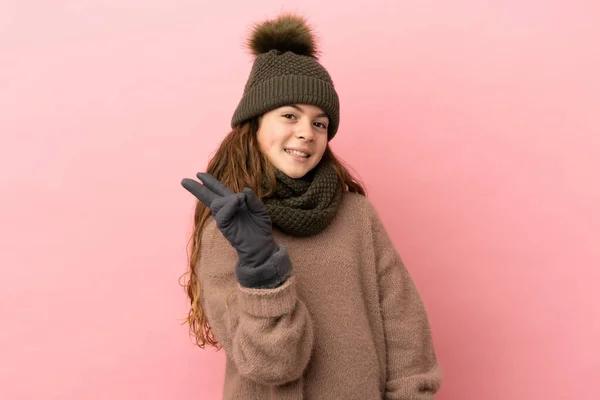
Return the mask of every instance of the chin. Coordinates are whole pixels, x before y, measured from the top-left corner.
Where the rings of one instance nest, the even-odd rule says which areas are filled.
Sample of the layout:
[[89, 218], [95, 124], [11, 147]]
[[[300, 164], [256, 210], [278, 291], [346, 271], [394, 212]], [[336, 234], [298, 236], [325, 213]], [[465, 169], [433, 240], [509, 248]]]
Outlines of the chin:
[[292, 171], [284, 169], [282, 169], [282, 172], [292, 179], [299, 179], [306, 175], [309, 171], [300, 171], [296, 170]]
[[281, 171], [289, 177], [293, 179], [299, 179], [303, 177], [309, 172], [311, 171], [313, 167], [307, 167], [309, 166], [302, 168], [289, 168], [282, 167], [284, 168], [279, 168]]
[[305, 173], [301, 173], [299, 174], [285, 174], [288, 175], [290, 178], [295, 179], [299, 179], [305, 176], [307, 174]]
[[293, 179], [299, 179], [303, 177], [307, 174], [319, 163], [314, 161], [316, 160], [315, 155], [310, 156], [313, 159], [308, 159], [304, 162], [298, 162], [289, 159], [287, 153], [282, 153], [285, 154], [283, 157], [274, 157], [272, 158], [274, 166], [282, 172], [289, 177]]

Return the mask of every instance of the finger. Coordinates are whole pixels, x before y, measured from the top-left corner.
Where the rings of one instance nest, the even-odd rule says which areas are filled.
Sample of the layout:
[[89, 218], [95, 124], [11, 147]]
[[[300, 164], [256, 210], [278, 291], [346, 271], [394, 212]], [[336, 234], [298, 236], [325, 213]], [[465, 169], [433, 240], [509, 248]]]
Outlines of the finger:
[[184, 178], [181, 182], [182, 186], [191, 193], [197, 198], [205, 205], [210, 208], [212, 202], [219, 197], [208, 188], [204, 186], [198, 182], [192, 179]]
[[245, 195], [246, 200], [246, 204], [249, 210], [254, 213], [261, 213], [266, 211], [266, 208], [264, 204], [258, 197], [252, 189], [248, 188], [244, 188], [243, 192]]
[[213, 214], [219, 228], [224, 228], [229, 227], [235, 217], [236, 213], [243, 201], [243, 194], [241, 193], [233, 196], [224, 197], [216, 200], [212, 208]]
[[198, 173], [197, 176], [203, 183], [207, 187], [213, 192], [219, 195], [224, 196], [228, 196], [234, 193], [224, 185], [217, 179], [208, 173]]

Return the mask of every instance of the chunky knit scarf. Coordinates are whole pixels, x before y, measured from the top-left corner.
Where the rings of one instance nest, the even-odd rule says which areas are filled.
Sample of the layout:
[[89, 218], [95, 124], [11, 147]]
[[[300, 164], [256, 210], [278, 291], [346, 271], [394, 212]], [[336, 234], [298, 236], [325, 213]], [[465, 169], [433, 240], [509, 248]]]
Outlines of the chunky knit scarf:
[[302, 178], [294, 179], [275, 168], [276, 184], [275, 193], [263, 199], [265, 205], [272, 220], [273, 225], [290, 235], [303, 237], [315, 235], [328, 226], [335, 216], [342, 196], [342, 185], [333, 166], [329, 163], [321, 163]]

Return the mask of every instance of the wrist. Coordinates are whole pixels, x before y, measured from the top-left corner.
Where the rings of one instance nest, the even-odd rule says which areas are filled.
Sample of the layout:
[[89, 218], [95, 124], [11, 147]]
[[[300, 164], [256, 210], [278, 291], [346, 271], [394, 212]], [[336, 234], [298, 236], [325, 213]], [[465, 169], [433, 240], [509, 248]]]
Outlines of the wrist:
[[292, 267], [290, 258], [287, 250], [284, 246], [275, 244], [276, 248], [265, 261], [258, 265], [252, 266], [247, 265], [240, 259], [235, 267], [235, 274], [238, 281], [242, 286], [252, 288], [274, 288], [279, 286], [284, 283], [291, 274]]

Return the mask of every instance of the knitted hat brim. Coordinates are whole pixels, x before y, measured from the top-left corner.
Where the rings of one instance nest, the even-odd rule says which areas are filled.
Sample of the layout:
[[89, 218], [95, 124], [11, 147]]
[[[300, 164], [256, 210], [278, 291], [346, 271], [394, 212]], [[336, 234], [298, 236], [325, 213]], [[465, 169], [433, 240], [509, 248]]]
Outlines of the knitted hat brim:
[[295, 104], [307, 104], [319, 107], [329, 116], [328, 140], [332, 139], [338, 130], [339, 122], [339, 98], [333, 86], [321, 79], [300, 75], [281, 75], [261, 82], [246, 92], [237, 107], [231, 122], [232, 128], [243, 122], [283, 106]]

